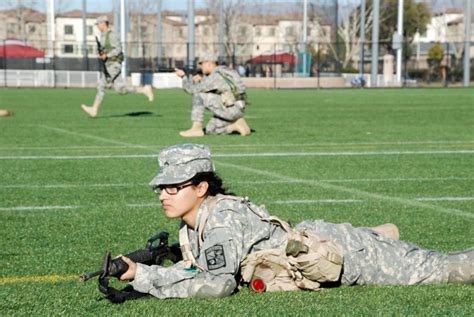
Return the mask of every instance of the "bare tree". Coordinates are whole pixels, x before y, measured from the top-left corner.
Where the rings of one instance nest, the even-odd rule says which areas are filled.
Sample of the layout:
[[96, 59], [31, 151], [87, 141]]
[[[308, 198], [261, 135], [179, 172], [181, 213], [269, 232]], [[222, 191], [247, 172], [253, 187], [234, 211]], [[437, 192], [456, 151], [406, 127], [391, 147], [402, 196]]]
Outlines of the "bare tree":
[[[226, 53], [228, 58], [235, 55], [236, 53], [234, 44], [239, 42], [241, 39], [239, 36], [239, 28], [242, 24], [243, 18], [245, 14], [245, 9], [248, 4], [249, 0], [224, 0], [223, 8], [224, 32], [224, 42]], [[216, 24], [219, 20], [220, 8], [220, 1], [210, 0], [206, 0], [206, 3], [209, 10], [215, 17]]]
[[[360, 49], [360, 34], [361, 12], [360, 7], [355, 7], [351, 5], [340, 8], [341, 14], [340, 24], [337, 27], [337, 35], [342, 47], [337, 47], [335, 42], [326, 43], [331, 54], [340, 65], [344, 68], [349, 67], [353, 59], [356, 56]], [[313, 28], [317, 29], [319, 34], [324, 34], [325, 32], [320, 23], [321, 17], [314, 13], [310, 12], [310, 20]], [[371, 28], [373, 16], [371, 5], [366, 10], [365, 26], [366, 32]]]

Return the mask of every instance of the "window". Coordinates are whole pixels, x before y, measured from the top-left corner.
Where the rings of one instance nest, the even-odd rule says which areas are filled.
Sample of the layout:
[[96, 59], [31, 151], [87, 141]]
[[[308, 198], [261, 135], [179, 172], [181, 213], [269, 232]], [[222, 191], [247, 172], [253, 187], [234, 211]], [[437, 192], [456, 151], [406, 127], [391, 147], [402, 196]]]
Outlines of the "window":
[[74, 46], [71, 44], [65, 44], [67, 45], [63, 45], [63, 53], [66, 54], [73, 54], [74, 52]]
[[203, 30], [203, 35], [205, 36], [209, 36], [210, 32], [208, 27], [204, 27]]
[[64, 28], [64, 34], [67, 35], [73, 35], [74, 33], [73, 25], [65, 25]]
[[32, 24], [28, 25], [28, 33], [32, 34], [36, 32], [36, 26], [34, 25], [30, 25]]
[[89, 25], [88, 27], [87, 25], [87, 35], [88, 35], [90, 36], [94, 34], [93, 26]]
[[275, 36], [275, 29], [274, 27], [270, 27], [268, 30], [268, 36]]
[[262, 34], [261, 35], [262, 31], [261, 33], [261, 27], [256, 27], [255, 30], [255, 36], [261, 36]]
[[240, 26], [239, 28], [239, 32], [238, 32], [240, 36], [245, 36], [247, 32], [247, 28], [244, 26]]
[[147, 30], [148, 30], [146, 26], [142, 26], [140, 30], [141, 31], [141, 35], [143, 36], [147, 34]]
[[17, 27], [16, 23], [8, 23], [7, 26], [7, 32], [10, 34], [15, 34], [17, 31]]
[[288, 27], [286, 27], [285, 30], [285, 35], [288, 36], [293, 36], [294, 34], [294, 28], [290, 26]]
[[177, 36], [181, 38], [184, 37], [184, 33], [183, 28], [178, 28], [177, 31]]

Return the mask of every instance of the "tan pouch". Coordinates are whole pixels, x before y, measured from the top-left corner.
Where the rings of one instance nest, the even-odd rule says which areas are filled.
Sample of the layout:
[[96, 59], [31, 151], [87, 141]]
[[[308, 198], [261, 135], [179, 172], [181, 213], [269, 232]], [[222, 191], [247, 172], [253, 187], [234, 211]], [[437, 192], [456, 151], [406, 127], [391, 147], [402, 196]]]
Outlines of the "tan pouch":
[[236, 101], [235, 97], [231, 91], [226, 91], [221, 94], [222, 101], [224, 105], [224, 106], [229, 107], [234, 105]]

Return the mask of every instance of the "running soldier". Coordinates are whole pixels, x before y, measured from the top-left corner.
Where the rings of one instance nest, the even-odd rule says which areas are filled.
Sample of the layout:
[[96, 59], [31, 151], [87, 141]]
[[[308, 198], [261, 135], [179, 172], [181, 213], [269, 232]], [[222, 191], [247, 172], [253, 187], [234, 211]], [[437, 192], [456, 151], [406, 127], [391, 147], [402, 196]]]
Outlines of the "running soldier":
[[176, 69], [176, 74], [183, 79], [183, 87], [186, 92], [192, 95], [192, 109], [191, 113], [192, 127], [188, 130], [180, 132], [180, 135], [184, 137], [204, 137], [203, 124], [206, 109], [210, 110], [213, 116], [205, 127], [205, 134], [229, 134], [236, 132], [243, 136], [249, 135], [251, 131], [247, 123], [244, 118], [244, 113], [246, 105], [246, 96], [245, 87], [238, 73], [224, 66], [217, 66], [217, 56], [210, 54], [205, 54], [201, 59], [199, 63], [201, 67], [203, 76], [199, 75], [194, 75], [191, 80], [182, 69]]
[[119, 94], [138, 93], [144, 94], [151, 103], [154, 99], [152, 88], [150, 85], [136, 88], [127, 85], [121, 77], [121, 65], [123, 61], [123, 55], [120, 42], [114, 30], [110, 27], [108, 17], [106, 16], [99, 16], [96, 21], [96, 25], [101, 33], [100, 43], [98, 41], [99, 51], [99, 58], [101, 59], [102, 71], [99, 83], [97, 89], [97, 93], [94, 102], [92, 106], [81, 105], [82, 110], [92, 118], [96, 117], [105, 94], [105, 89], [115, 89]]
[[399, 285], [455, 283], [474, 283], [474, 249], [456, 253], [446, 254], [420, 248], [412, 244], [398, 240], [398, 230], [395, 225], [387, 224], [373, 228], [356, 228], [349, 224], [338, 224], [310, 220], [302, 222], [293, 229], [286, 222], [271, 216], [265, 208], [256, 206], [247, 199], [231, 195], [223, 188], [222, 181], [216, 174], [208, 147], [199, 145], [183, 144], [164, 149], [159, 156], [159, 171], [150, 184], [158, 195], [167, 218], [182, 218], [182, 227], [179, 234], [183, 260], [169, 267], [136, 263], [127, 258], [123, 258], [130, 268], [121, 276], [121, 280], [133, 280], [131, 284], [136, 291], [150, 294], [159, 298], [174, 298], [197, 297], [216, 298], [232, 295], [239, 284], [247, 284], [257, 291], [274, 291], [303, 289], [314, 290], [330, 285], [353, 285], [358, 284]]

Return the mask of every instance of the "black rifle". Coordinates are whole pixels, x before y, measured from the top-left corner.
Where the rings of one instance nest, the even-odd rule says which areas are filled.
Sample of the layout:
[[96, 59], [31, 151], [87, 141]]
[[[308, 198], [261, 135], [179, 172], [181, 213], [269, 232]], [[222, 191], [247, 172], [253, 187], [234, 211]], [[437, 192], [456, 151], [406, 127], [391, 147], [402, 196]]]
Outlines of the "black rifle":
[[104, 60], [101, 58], [102, 54], [106, 53], [99, 40], [97, 36], [95, 36], [95, 38], [97, 45], [98, 52], [100, 57], [99, 59], [102, 69], [103, 72], [107, 80], [110, 80], [111, 78], [111, 77], [106, 67], [106, 60]]
[[[84, 282], [94, 277], [99, 276], [98, 282], [100, 291], [105, 295], [105, 298], [114, 303], [121, 303], [128, 299], [135, 299], [148, 295], [134, 291], [129, 285], [120, 291], [108, 285], [112, 277], [119, 279], [121, 275], [125, 273], [128, 269], [128, 265], [120, 258], [112, 259], [111, 254], [108, 250], [105, 254], [100, 270], [84, 274], [79, 277], [80, 281]], [[168, 238], [169, 234], [166, 232], [162, 232], [152, 237], [148, 240], [144, 249], [140, 249], [125, 255], [124, 256], [137, 263], [142, 263], [146, 265], [162, 265], [165, 260], [169, 260], [175, 264], [182, 259], [182, 255], [178, 242], [171, 245], [168, 244]], [[158, 244], [154, 245], [156, 240], [159, 240]]]

